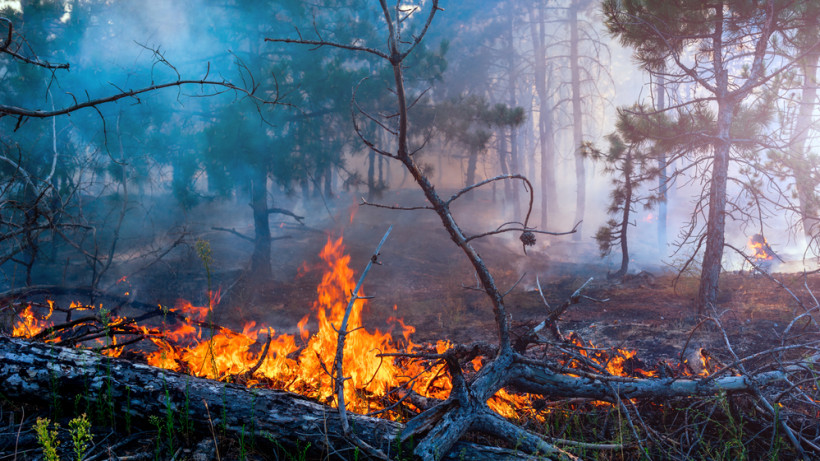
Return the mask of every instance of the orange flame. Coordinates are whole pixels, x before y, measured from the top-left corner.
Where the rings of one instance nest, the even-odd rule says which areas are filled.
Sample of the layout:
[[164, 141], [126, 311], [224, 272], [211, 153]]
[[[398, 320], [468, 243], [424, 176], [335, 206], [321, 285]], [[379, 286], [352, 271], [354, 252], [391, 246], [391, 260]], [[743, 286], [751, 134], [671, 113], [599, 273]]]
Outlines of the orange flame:
[[748, 243], [749, 249], [754, 251], [754, 258], [759, 261], [765, 261], [772, 260], [773, 256], [771, 253], [771, 249], [768, 243], [765, 238], [762, 234], [756, 234], [749, 238]]
[[52, 325], [52, 323], [48, 321], [53, 313], [53, 301], [47, 301], [49, 308], [48, 313], [41, 318], [37, 317], [31, 304], [28, 305], [25, 310], [19, 313], [19, 318], [13, 327], [12, 336], [17, 337], [32, 337], [37, 335]]
[[[329, 238], [320, 255], [324, 272], [311, 313], [302, 318], [297, 325], [303, 348], [297, 347], [295, 336], [286, 334], [276, 336], [273, 330], [250, 321], [240, 333], [208, 324], [210, 314], [220, 299], [220, 292], [209, 293], [209, 306], [196, 306], [181, 299], [171, 310], [176, 313], [173, 325], [163, 323], [162, 330], [135, 327], [157, 349], [146, 354], [146, 360], [150, 365], [219, 380], [229, 379], [252, 384], [262, 383], [304, 395], [336, 406], [333, 371], [339, 328], [352, 292], [355, 288], [355, 278], [342, 239]], [[386, 403], [398, 399], [390, 392], [401, 385], [424, 397], [445, 399], [453, 388], [446, 364], [393, 358], [379, 354], [409, 353], [423, 348], [410, 340], [416, 329], [399, 318], [390, 317], [387, 321], [401, 331], [403, 350], [399, 350], [391, 334], [364, 328], [362, 312], [367, 300], [359, 299], [353, 305], [348, 321], [342, 366], [345, 378], [345, 401], [350, 410], [362, 413], [384, 408]], [[572, 336], [577, 353], [613, 375], [640, 377], [654, 376], [657, 372], [641, 370], [635, 351], [598, 349]], [[493, 410], [508, 418], [522, 417], [539, 418], [529, 395], [512, 393], [502, 389], [486, 402]], [[14, 327], [14, 335], [32, 337], [47, 327], [54, 305], [49, 302], [49, 313], [38, 320], [30, 306], [20, 313], [20, 319]], [[108, 343], [99, 342], [106, 354], [117, 357], [122, 351], [114, 335]], [[480, 372], [483, 363], [479, 355], [465, 367], [465, 372]], [[450, 341], [438, 341], [434, 347], [436, 354], [443, 354], [452, 347]], [[567, 358], [567, 366], [574, 369], [584, 366], [575, 359]], [[307, 327], [311, 314], [315, 320], [317, 330], [311, 334]], [[125, 320], [112, 316], [108, 325], [121, 325]]]

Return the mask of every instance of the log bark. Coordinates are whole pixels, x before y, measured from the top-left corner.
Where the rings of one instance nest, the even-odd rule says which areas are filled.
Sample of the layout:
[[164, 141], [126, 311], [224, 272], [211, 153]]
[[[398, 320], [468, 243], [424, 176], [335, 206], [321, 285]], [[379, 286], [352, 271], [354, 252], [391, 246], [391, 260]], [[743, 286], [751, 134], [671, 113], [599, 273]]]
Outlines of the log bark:
[[[326, 453], [352, 453], [353, 448], [343, 433], [337, 410], [320, 404], [298, 395], [278, 390], [256, 389], [194, 377], [121, 359], [115, 359], [86, 350], [67, 348], [19, 339], [0, 337], [0, 393], [7, 399], [28, 404], [49, 404], [56, 395], [60, 400], [71, 402], [78, 395], [94, 399], [99, 395], [108, 395], [118, 419], [130, 412], [132, 422], [147, 424], [149, 416], [165, 416], [168, 406], [177, 415], [188, 407], [188, 418], [198, 432], [209, 435], [211, 423], [217, 432], [224, 430], [228, 437], [236, 438], [253, 430], [257, 441], [272, 438], [285, 447], [294, 447], [298, 440], [303, 448], [307, 443]], [[389, 454], [396, 454], [396, 442], [404, 426], [396, 422], [352, 414], [348, 414], [355, 433], [363, 440]], [[471, 460], [526, 459], [523, 454], [498, 448], [462, 442], [455, 445], [446, 458]]]

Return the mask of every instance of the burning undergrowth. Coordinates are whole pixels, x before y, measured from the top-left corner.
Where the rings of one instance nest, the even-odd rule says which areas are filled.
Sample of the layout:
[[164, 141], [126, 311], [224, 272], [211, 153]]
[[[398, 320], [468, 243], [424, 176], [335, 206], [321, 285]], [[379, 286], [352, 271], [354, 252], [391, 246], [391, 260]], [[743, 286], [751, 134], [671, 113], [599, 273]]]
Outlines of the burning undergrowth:
[[[216, 324], [214, 310], [223, 302], [219, 290], [209, 293], [203, 306], [180, 300], [172, 306], [153, 306], [117, 303], [72, 304], [66, 307], [55, 301], [11, 304], [16, 314], [8, 321], [13, 335], [65, 346], [96, 349], [101, 353], [201, 377], [254, 388], [283, 389], [331, 406], [336, 406], [333, 375], [338, 326], [356, 283], [349, 256], [341, 238], [327, 240], [316, 265], [301, 272], [322, 273], [316, 284], [310, 313], [299, 321], [294, 334], [282, 334], [264, 325], [248, 321], [242, 328], [228, 329]], [[694, 397], [620, 399], [605, 392], [595, 396], [573, 397], [527, 394], [509, 386], [498, 391], [487, 403], [496, 413], [547, 436], [561, 439], [612, 440], [611, 446], [635, 455], [648, 428], [679, 444], [708, 427], [718, 432], [727, 427], [752, 437], [759, 452], [769, 451], [766, 417], [751, 399], [720, 393], [708, 398]], [[361, 299], [353, 303], [344, 350], [345, 400], [348, 410], [405, 422], [450, 395], [454, 383], [447, 363], [457, 362], [467, 380], [474, 380], [498, 352], [495, 345], [485, 342], [414, 342], [415, 327], [401, 318], [389, 318], [387, 332], [366, 325], [368, 299]], [[616, 311], [612, 304], [580, 303], [567, 310], [568, 304], [559, 306], [561, 323], [572, 332], [524, 321], [515, 325], [516, 348], [564, 377], [597, 380], [603, 376], [615, 385], [671, 379], [675, 382], [744, 378], [735, 366], [712, 355], [701, 343], [683, 345], [686, 352], [673, 360], [642, 359], [633, 349], [601, 347], [618, 336], [597, 334], [626, 322], [627, 310]], [[658, 305], [646, 288], [626, 284], [607, 292], [617, 307], [621, 296], [638, 302], [640, 292], [646, 305]], [[702, 435], [695, 453], [710, 453], [726, 441], [717, 434], [713, 439]], [[577, 328], [576, 315], [594, 319], [602, 326]], [[657, 338], [647, 338], [640, 348], [647, 354], [659, 346]], [[632, 420], [646, 427], [628, 427], [624, 414], [642, 415]], [[511, 300], [540, 295], [522, 291]], [[729, 447], [735, 455], [747, 448], [741, 444]], [[748, 287], [760, 285], [750, 275]], [[654, 451], [679, 450], [671, 445]], [[816, 416], [800, 415], [808, 421]]]
[[[213, 321], [213, 310], [220, 301], [219, 291], [209, 293], [207, 306], [195, 306], [186, 301], [178, 301], [173, 307], [159, 306], [141, 317], [123, 318], [103, 305], [91, 306], [73, 303], [65, 310], [64, 322], [56, 323], [55, 302], [22, 306], [13, 326], [12, 335], [64, 345], [95, 348], [103, 354], [141, 360], [153, 366], [216, 380], [241, 383], [248, 386], [275, 388], [294, 392], [335, 406], [334, 384], [331, 375], [337, 342], [337, 329], [355, 285], [354, 274], [342, 238], [328, 240], [320, 254], [322, 275], [311, 311], [298, 324], [299, 335], [279, 334], [272, 328], [252, 322], [246, 323], [240, 332], [218, 326]], [[446, 355], [456, 353], [468, 376], [480, 370], [484, 361], [494, 353], [492, 346], [452, 348], [450, 341], [439, 341], [435, 344], [415, 344], [412, 337], [416, 329], [399, 318], [388, 319], [402, 333], [399, 337], [374, 329], [363, 328], [362, 312], [368, 300], [360, 299], [354, 303], [348, 323], [348, 334], [344, 347], [344, 372], [350, 378], [345, 388], [345, 399], [349, 409], [361, 413], [384, 412], [395, 417], [405, 411], [416, 412], [423, 409], [425, 399], [445, 399], [453, 387], [445, 363]], [[562, 365], [571, 377], [591, 373], [638, 378], [704, 375], [708, 374], [707, 356], [699, 355], [700, 364], [690, 365], [684, 361], [674, 366], [664, 362], [652, 367], [640, 360], [634, 350], [598, 348], [573, 332], [561, 345], [536, 339], [528, 346], [532, 355], [542, 354], [548, 349], [560, 357]], [[501, 389], [489, 403], [491, 408], [507, 418], [545, 419], [538, 409], [544, 405], [524, 394], [517, 394]], [[308, 320], [314, 320], [316, 331], [307, 331]]]

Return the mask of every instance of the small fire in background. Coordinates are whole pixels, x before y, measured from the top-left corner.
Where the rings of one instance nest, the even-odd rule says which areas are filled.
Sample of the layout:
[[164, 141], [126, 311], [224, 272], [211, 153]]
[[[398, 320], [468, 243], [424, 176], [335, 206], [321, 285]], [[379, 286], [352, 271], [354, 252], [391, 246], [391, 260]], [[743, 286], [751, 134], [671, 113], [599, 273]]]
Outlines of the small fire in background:
[[758, 233], [750, 237], [748, 243], [748, 248], [754, 252], [753, 256], [755, 265], [761, 270], [765, 272], [769, 272], [775, 258], [776, 258], [782, 262], [782, 259], [774, 253], [769, 244], [763, 235]]
[[749, 248], [754, 251], [754, 258], [759, 261], [771, 261], [773, 258], [773, 253], [767, 241], [763, 235], [758, 233], [750, 237], [748, 243]]

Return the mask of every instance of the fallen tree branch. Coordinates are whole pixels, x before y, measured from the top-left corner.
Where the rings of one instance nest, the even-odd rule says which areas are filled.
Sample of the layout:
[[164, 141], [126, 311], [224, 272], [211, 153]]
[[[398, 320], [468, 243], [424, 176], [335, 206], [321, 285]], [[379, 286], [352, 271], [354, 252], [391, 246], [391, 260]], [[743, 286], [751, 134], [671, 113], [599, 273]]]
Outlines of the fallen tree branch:
[[341, 421], [343, 433], [348, 437], [359, 447], [368, 454], [379, 459], [389, 460], [389, 456], [381, 450], [371, 445], [354, 434], [350, 426], [345, 405], [345, 382], [348, 378], [344, 376], [343, 369], [344, 347], [346, 336], [351, 332], [347, 329], [349, 319], [355, 302], [363, 298], [359, 296], [362, 285], [373, 264], [379, 264], [378, 259], [381, 249], [392, 230], [392, 224], [382, 238], [363, 271], [351, 295], [347, 305], [340, 325], [337, 330], [338, 337], [334, 363], [335, 373], [335, 390], [339, 415]]
[[[248, 437], [248, 422], [253, 421], [258, 444], [270, 437], [287, 448], [311, 446], [318, 451], [338, 451], [352, 448], [341, 428], [341, 421], [336, 411], [298, 395], [279, 390], [249, 389], [238, 385], [203, 379], [124, 360], [106, 357], [87, 350], [62, 347], [19, 339], [0, 337], [0, 354], [3, 358], [3, 365], [0, 369], [0, 390], [6, 399], [19, 402], [48, 405], [54, 392], [69, 402], [77, 396], [101, 395], [120, 417], [129, 414], [133, 421], [148, 421], [149, 417], [164, 414], [169, 410], [177, 414], [187, 411], [189, 420], [200, 433], [208, 433], [210, 424], [223, 428], [228, 436], [237, 439], [243, 434]], [[397, 438], [404, 426], [395, 422], [353, 414], [349, 414], [355, 434], [363, 440], [390, 455], [395, 455]], [[530, 457], [513, 451], [471, 443], [459, 442], [444, 459], [495, 460], [499, 459], [524, 460]]]
[[[234, 228], [226, 228], [213, 226], [211, 229], [217, 231], [226, 232], [234, 235], [244, 240], [251, 242], [255, 242], [255, 238], [245, 235], [241, 233]], [[289, 239], [293, 237], [289, 235], [273, 237], [269, 238], [271, 242], [279, 240]]]

